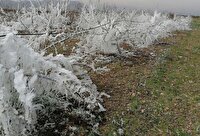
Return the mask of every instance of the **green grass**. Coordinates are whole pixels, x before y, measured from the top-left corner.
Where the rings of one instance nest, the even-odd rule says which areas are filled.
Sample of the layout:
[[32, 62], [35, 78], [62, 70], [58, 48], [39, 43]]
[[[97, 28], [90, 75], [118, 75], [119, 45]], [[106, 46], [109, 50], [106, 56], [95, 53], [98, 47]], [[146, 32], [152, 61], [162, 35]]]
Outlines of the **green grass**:
[[[145, 135], [155, 136], [160, 135], [166, 136], [170, 135], [177, 136], [196, 136], [200, 135], [200, 18], [194, 18], [192, 24], [193, 31], [183, 32], [177, 32], [177, 37], [169, 40], [175, 40], [176, 45], [172, 46], [168, 48], [164, 51], [159, 59], [159, 63], [151, 70], [150, 74], [146, 75], [143, 78], [144, 73], [138, 74], [137, 80], [144, 84], [145, 82], [145, 86], [137, 86], [135, 96], [130, 96], [131, 101], [130, 106], [131, 111], [125, 114], [120, 116], [124, 121], [126, 123], [124, 125], [125, 135], [129, 136], [138, 135], [144, 136]], [[104, 135], [114, 135], [113, 132], [117, 130], [117, 126], [113, 125], [108, 125], [107, 131], [103, 131]]]

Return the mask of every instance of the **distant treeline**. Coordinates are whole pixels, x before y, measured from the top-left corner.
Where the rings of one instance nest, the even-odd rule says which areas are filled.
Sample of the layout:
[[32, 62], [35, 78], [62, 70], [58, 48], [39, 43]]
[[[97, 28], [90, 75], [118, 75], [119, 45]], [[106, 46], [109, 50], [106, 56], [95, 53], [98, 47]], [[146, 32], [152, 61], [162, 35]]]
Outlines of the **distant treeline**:
[[[31, 6], [31, 5], [35, 5], [33, 6], [37, 7], [41, 5], [46, 6], [44, 5], [48, 5], [49, 1], [50, 0], [31, 0], [31, 2], [28, 0], [18, 0], [20, 1], [12, 0], [0, 0], [0, 8], [7, 9], [19, 9], [23, 7], [27, 7], [27, 8]], [[69, 4], [67, 8], [70, 10], [77, 10], [79, 11], [83, 5], [83, 4], [77, 1], [69, 1]], [[54, 2], [52, 3], [57, 4], [59, 2], [63, 2], [63, 0], [53, 0], [50, 2]]]

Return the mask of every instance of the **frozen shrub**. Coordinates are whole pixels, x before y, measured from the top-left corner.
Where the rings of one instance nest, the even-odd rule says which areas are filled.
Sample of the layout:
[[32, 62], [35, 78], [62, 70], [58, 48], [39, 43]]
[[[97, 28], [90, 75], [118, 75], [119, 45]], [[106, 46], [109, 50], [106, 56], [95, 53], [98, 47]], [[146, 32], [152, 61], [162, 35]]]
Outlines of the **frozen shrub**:
[[[38, 121], [38, 117], [42, 113], [47, 113], [59, 109], [67, 115], [74, 118], [80, 118], [88, 124], [94, 126], [97, 122], [95, 121], [99, 112], [106, 111], [100, 103], [101, 100], [99, 92], [97, 92], [96, 86], [92, 83], [89, 77], [79, 72], [73, 71], [73, 66], [70, 62], [74, 62], [60, 55], [55, 57], [49, 56], [45, 57], [33, 51], [28, 45], [26, 40], [17, 37], [12, 34], [8, 34], [5, 39], [0, 41], [0, 123], [6, 136], [12, 136], [16, 135], [18, 136], [32, 134]], [[81, 80], [77, 78], [78, 75], [81, 79]], [[45, 123], [53, 123], [48, 121]]]
[[[155, 11], [153, 15], [144, 12], [140, 13], [133, 11], [117, 11], [113, 10], [103, 11], [98, 9], [97, 10], [95, 6], [91, 5], [86, 8], [84, 8], [77, 23], [80, 28], [88, 30], [88, 33], [86, 33], [84, 39], [80, 45], [81, 45], [85, 48], [85, 52], [93, 53], [99, 51], [105, 53], [121, 53], [119, 45], [121, 42], [126, 41], [130, 46], [138, 48], [146, 47], [152, 44], [156, 41], [162, 38], [167, 37], [173, 32], [177, 30], [190, 30], [191, 17], [175, 17], [174, 19], [170, 19], [167, 15], [159, 13]], [[94, 27], [96, 29], [90, 29]]]

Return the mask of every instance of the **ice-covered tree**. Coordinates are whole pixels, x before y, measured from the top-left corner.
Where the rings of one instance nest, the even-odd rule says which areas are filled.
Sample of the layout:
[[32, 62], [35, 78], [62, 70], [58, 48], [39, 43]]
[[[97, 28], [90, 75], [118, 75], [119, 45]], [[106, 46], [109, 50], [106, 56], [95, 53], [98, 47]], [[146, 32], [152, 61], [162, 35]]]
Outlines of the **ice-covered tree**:
[[40, 115], [38, 111], [42, 111], [44, 113], [52, 111], [55, 109], [62, 109], [67, 115], [79, 118], [92, 126], [96, 124], [97, 113], [101, 112], [105, 110], [101, 104], [101, 94], [97, 91], [96, 87], [87, 75], [74, 67], [73, 66], [74, 59], [68, 59], [61, 55], [55, 57], [49, 56], [44, 57], [39, 54], [34, 52], [27, 43], [27, 40], [17, 37], [12, 34], [8, 34], [5, 39], [0, 41], [0, 105], [1, 109], [0, 114], [0, 123], [3, 129], [3, 133], [7, 136], [11, 136], [18, 135], [16, 136], [27, 135], [34, 130], [34, 127], [38, 120], [37, 120]]

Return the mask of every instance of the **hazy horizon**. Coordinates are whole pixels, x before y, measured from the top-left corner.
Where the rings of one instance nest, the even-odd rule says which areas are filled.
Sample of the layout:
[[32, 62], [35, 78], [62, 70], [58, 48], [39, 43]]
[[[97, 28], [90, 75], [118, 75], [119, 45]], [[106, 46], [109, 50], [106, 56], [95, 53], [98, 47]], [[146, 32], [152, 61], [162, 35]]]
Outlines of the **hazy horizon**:
[[[200, 16], [200, 0], [122, 0], [124, 1], [120, 0], [70, 0], [73, 1], [80, 1], [84, 2], [91, 1], [91, 2], [98, 1], [120, 7], [130, 8], [135, 9], [152, 10], [156, 10], [164, 12], [170, 12], [178, 14], [193, 15]], [[13, 5], [9, 2], [15, 1], [14, 2], [18, 1], [19, 2], [21, 0], [0, 0], [0, 2], [2, 1], [6, 1], [6, 3], [10, 3], [9, 5]], [[43, 0], [46, 1], [50, 1], [48, 0]], [[30, 0], [26, 0], [24, 1], [28, 1]], [[13, 3], [15, 6], [17, 5]]]
[[120, 6], [130, 8], [144, 9], [157, 10], [162, 11], [173, 12], [181, 14], [192, 15], [200, 15], [200, 0], [122, 0], [101, 0], [101, 1], [109, 4], [113, 4], [117, 6]]

